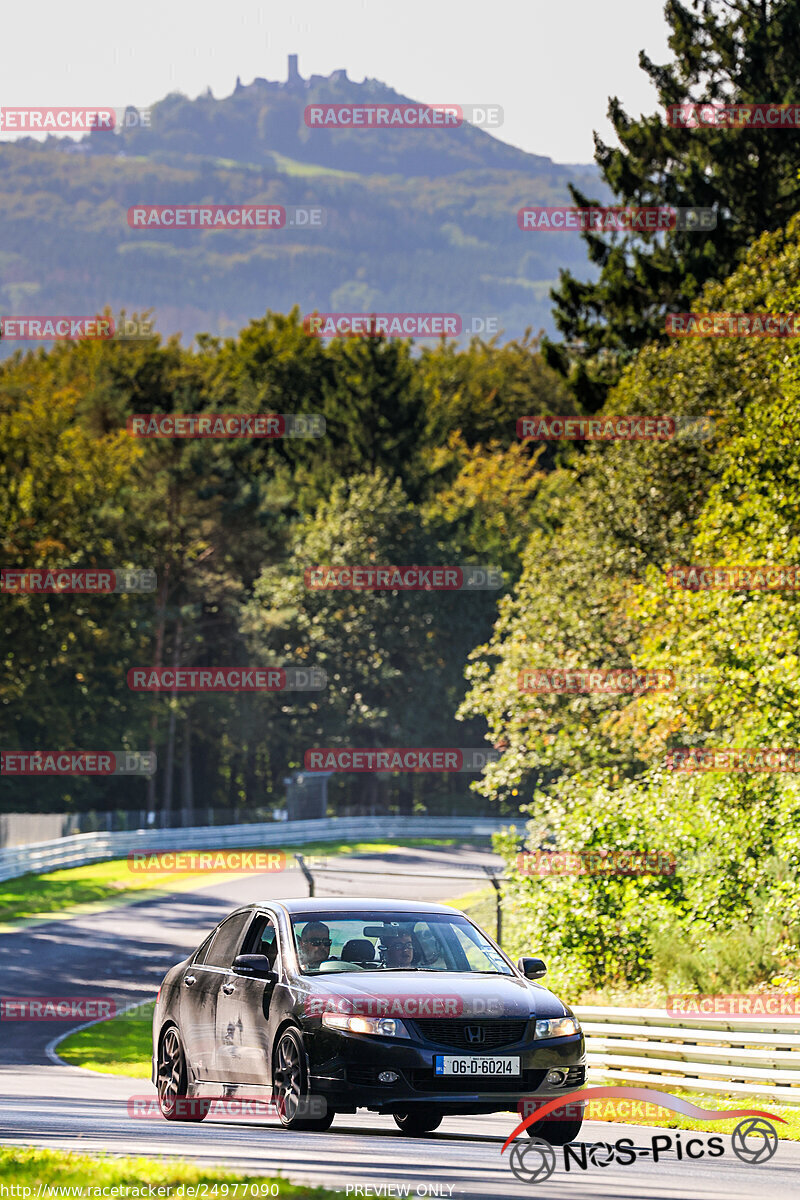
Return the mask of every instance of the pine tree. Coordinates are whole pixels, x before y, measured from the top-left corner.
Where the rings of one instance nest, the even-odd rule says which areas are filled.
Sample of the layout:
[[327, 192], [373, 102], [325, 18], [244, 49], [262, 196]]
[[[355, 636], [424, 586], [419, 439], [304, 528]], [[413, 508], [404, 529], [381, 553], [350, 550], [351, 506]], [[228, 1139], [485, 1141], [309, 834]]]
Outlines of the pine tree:
[[[787, 104], [797, 101], [800, 93], [800, 0], [690, 0], [690, 7], [668, 0], [665, 10], [674, 62], [657, 67], [643, 51], [638, 61], [655, 86], [665, 113], [631, 120], [616, 97], [610, 98], [608, 114], [621, 145], [610, 148], [595, 133], [595, 160], [620, 205], [663, 205], [711, 208], [717, 212], [717, 227], [708, 233], [671, 231], [659, 235], [583, 232], [591, 262], [600, 268], [597, 282], [580, 282], [569, 271], [560, 272], [560, 285], [550, 293], [556, 304], [555, 321], [564, 343], [544, 342], [545, 360], [567, 378], [574, 395], [588, 411], [597, 411], [627, 361], [647, 342], [664, 339], [665, 312], [689, 310], [707, 280], [727, 277], [755, 236], [783, 227], [800, 206], [800, 127], [706, 126], [694, 128], [667, 123], [670, 107], [690, 102]], [[596, 204], [571, 186], [575, 205]]]

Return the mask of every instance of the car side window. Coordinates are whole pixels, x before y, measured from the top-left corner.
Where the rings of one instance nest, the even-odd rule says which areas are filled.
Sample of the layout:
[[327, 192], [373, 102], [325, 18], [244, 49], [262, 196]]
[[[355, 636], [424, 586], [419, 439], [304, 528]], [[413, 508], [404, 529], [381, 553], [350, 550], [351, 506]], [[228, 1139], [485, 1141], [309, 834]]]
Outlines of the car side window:
[[267, 956], [271, 969], [276, 969], [276, 962], [278, 958], [279, 945], [277, 928], [272, 918], [265, 914], [259, 914], [250, 930], [242, 953], [263, 954]]
[[211, 944], [214, 934], [209, 935], [195, 953], [191, 960], [193, 965], [199, 966], [204, 964], [206, 955]]
[[252, 918], [252, 912], [244, 912], [232, 916], [223, 921], [214, 934], [213, 939], [205, 957], [203, 965], [218, 967], [230, 967], [238, 951], [246, 928]]

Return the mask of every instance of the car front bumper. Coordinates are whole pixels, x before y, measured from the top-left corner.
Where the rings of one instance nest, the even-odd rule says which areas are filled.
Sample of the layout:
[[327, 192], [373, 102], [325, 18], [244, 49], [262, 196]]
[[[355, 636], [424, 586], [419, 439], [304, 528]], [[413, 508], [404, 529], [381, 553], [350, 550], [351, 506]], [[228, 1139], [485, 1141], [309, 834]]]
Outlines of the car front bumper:
[[[435, 1076], [433, 1059], [438, 1055], [465, 1055], [464, 1051], [406, 1040], [338, 1032], [333, 1036], [322, 1033], [308, 1040], [312, 1093], [324, 1096], [330, 1106], [340, 1111], [352, 1111], [361, 1107], [384, 1112], [398, 1111], [416, 1103], [434, 1104], [449, 1112], [474, 1113], [517, 1110], [521, 1099], [533, 1097], [542, 1102], [575, 1090], [585, 1082], [585, 1049], [582, 1035], [523, 1044], [485, 1052], [488, 1057], [519, 1057], [521, 1070], [520, 1076], [489, 1077]], [[544, 1081], [550, 1070], [565, 1071], [564, 1083], [555, 1086]], [[379, 1074], [392, 1071], [398, 1079], [387, 1083], [380, 1082]]]

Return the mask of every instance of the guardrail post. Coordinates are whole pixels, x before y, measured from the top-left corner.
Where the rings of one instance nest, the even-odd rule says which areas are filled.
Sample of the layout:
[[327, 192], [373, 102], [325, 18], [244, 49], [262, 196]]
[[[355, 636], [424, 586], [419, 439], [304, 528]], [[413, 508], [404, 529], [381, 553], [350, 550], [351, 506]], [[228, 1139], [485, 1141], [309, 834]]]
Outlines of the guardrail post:
[[314, 897], [315, 893], [315, 887], [314, 878], [311, 872], [307, 867], [305, 863], [304, 858], [301, 854], [295, 854], [295, 858], [308, 883], [309, 891], [309, 897]]
[[491, 867], [484, 865], [484, 869], [492, 884], [495, 890], [496, 912], [496, 941], [498, 946], [502, 947], [502, 900], [501, 881], [493, 872]]

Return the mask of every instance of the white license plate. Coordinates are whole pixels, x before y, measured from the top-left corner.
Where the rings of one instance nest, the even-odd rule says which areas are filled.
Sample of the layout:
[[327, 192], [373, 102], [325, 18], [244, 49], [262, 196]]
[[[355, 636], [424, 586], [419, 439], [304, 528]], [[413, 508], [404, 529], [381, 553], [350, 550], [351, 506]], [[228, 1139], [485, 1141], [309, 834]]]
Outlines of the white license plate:
[[495, 1076], [514, 1076], [520, 1074], [520, 1060], [519, 1056], [507, 1057], [481, 1056], [450, 1056], [436, 1055], [434, 1059], [434, 1075], [461, 1076], [468, 1078]]

